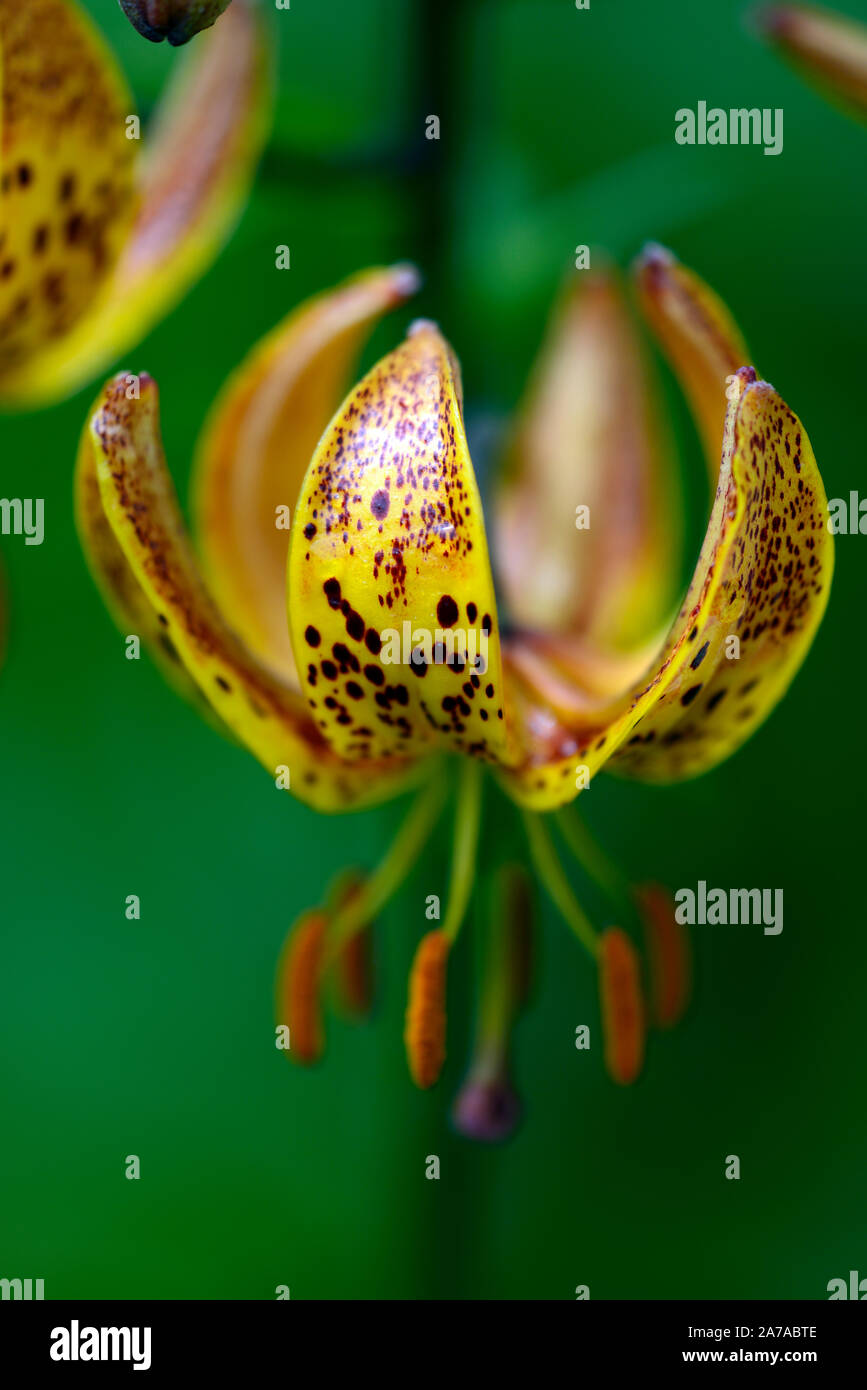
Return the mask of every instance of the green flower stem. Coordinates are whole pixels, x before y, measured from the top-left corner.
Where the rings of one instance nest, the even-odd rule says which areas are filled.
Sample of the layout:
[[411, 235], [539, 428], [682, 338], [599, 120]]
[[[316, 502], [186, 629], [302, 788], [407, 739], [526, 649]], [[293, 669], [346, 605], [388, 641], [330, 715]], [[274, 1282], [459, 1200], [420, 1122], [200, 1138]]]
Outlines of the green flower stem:
[[418, 794], [398, 833], [380, 864], [365, 881], [359, 891], [334, 918], [329, 931], [326, 960], [329, 964], [342, 947], [363, 927], [373, 922], [386, 904], [402, 885], [428, 841], [443, 808], [447, 784], [442, 768], [438, 768], [429, 784]]
[[571, 929], [590, 954], [595, 960], [598, 950], [598, 940], [592, 925], [580, 906], [576, 898], [558, 857], [548, 830], [539, 815], [526, 811], [522, 813], [534, 866], [550, 897]]
[[467, 759], [461, 764], [454, 824], [453, 850], [448, 902], [445, 918], [441, 929], [451, 942], [455, 940], [465, 915], [472, 890], [476, 870], [481, 812], [481, 767], [475, 760]]

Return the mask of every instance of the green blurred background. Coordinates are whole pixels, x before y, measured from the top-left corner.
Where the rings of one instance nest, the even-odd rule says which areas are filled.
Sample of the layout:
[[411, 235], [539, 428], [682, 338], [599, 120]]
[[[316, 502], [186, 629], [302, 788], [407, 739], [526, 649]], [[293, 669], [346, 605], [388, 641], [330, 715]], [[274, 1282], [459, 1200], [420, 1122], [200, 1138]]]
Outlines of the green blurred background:
[[[307, 1074], [289, 1067], [273, 1044], [272, 969], [286, 928], [345, 862], [373, 863], [403, 808], [327, 823], [281, 794], [245, 753], [223, 743], [164, 685], [148, 661], [130, 662], [87, 576], [72, 524], [70, 476], [91, 389], [52, 411], [2, 419], [2, 495], [46, 498], [46, 541], [40, 549], [6, 538], [12, 631], [0, 688], [2, 974], [1, 985], [0, 1276], [45, 1278], [46, 1297], [271, 1298], [282, 1283], [298, 1298], [570, 1298], [581, 1283], [597, 1298], [824, 1298], [827, 1280], [867, 1266], [864, 1073], [863, 742], [846, 709], [863, 687], [864, 539], [841, 537], [831, 609], [790, 696], [746, 749], [705, 779], [662, 790], [599, 777], [581, 808], [629, 873], [671, 884], [784, 887], [785, 931], [774, 939], [757, 928], [697, 928], [695, 1005], [678, 1031], [654, 1040], [645, 1076], [627, 1092], [608, 1083], [599, 1054], [574, 1050], [575, 1025], [598, 1022], [594, 977], [567, 929], [546, 909], [533, 1005], [516, 1030], [516, 1073], [526, 1119], [511, 1143], [486, 1150], [453, 1134], [447, 1116], [471, 1038], [473, 948], [467, 931], [454, 964], [447, 1071], [434, 1093], [416, 1094], [407, 1077], [401, 1037], [407, 965], [424, 928], [424, 895], [444, 890], [441, 852], [421, 866], [379, 925], [379, 1006], [370, 1026], [331, 1025], [326, 1062]], [[183, 496], [198, 428], [224, 376], [287, 308], [365, 264], [412, 258], [428, 278], [418, 302], [379, 329], [371, 353], [388, 349], [418, 312], [437, 318], [461, 356], [470, 417], [496, 418], [514, 406], [572, 247], [598, 243], [626, 265], [645, 239], [663, 240], [725, 296], [741, 323], [758, 363], [807, 425], [831, 498], [864, 483], [866, 134], [821, 100], [746, 31], [743, 0], [594, 0], [588, 13], [563, 0], [412, 4], [389, 0], [294, 0], [290, 11], [269, 15], [280, 47], [276, 125], [249, 207], [227, 250], [188, 298], [123, 364], [159, 379], [168, 458]], [[785, 153], [674, 145], [674, 110], [703, 99], [710, 105], [784, 107]], [[136, 37], [112, 0], [89, 0], [148, 113], [177, 54]], [[689, 487], [688, 560], [703, 532], [702, 462], [685, 409], [664, 372]], [[126, 894], [141, 895], [142, 921], [124, 920]], [[424, 140], [425, 115], [441, 116], [442, 141]], [[725, 1155], [741, 1156], [742, 1180], [724, 1180]], [[291, 271], [274, 269], [274, 247], [290, 244]], [[425, 1180], [425, 1155], [441, 1156], [441, 1181]], [[124, 1157], [141, 1156], [141, 1181], [125, 1180]], [[490, 798], [494, 832], [506, 810]]]

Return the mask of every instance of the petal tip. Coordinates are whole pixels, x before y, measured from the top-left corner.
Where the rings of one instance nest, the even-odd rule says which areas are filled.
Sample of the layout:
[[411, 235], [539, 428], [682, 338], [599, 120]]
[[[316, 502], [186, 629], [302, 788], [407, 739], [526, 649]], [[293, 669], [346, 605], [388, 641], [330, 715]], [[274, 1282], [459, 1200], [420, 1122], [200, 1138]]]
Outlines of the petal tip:
[[429, 333], [440, 336], [440, 329], [438, 323], [434, 320], [423, 318], [417, 318], [411, 322], [407, 330], [407, 338], [410, 339]]

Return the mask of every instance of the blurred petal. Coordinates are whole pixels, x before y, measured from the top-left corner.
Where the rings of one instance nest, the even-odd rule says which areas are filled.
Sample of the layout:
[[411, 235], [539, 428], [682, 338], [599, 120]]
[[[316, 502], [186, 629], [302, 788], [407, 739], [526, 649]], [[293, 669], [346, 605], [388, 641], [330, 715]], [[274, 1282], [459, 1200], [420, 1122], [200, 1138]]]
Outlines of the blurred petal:
[[[502, 702], [499, 638], [481, 502], [464, 435], [457, 370], [449, 348], [433, 324], [416, 324], [405, 342], [376, 366], [350, 394], [330, 424], [308, 469], [293, 521], [288, 570], [288, 603], [292, 642], [299, 669], [306, 669], [317, 712], [333, 750], [347, 760], [423, 752], [439, 741], [486, 759], [507, 758]], [[458, 637], [465, 645], [454, 645], [449, 661], [445, 643]], [[486, 658], [486, 669], [473, 667], [472, 654]]]
[[[615, 649], [644, 638], [673, 602], [679, 539], [677, 502], [670, 466], [671, 452], [656, 415], [644, 354], [617, 280], [608, 271], [573, 279], [553, 319], [512, 444], [497, 512], [496, 554], [512, 618], [519, 626], [546, 632], [579, 632]], [[588, 508], [581, 520], [590, 524], [579, 529], [576, 508]]]
[[577, 795], [576, 765], [593, 773], [610, 757], [616, 771], [651, 781], [668, 781], [695, 775], [716, 765], [739, 748], [782, 698], [807, 653], [826, 607], [833, 568], [833, 542], [827, 527], [827, 502], [813, 452], [801, 423], [772, 388], [748, 368], [738, 372], [728, 410], [719, 487], [701, 555], [682, 609], [656, 662], [628, 696], [596, 720], [596, 729], [573, 728], [525, 696], [517, 705], [529, 754], [524, 768], [504, 775], [509, 792], [524, 805], [544, 810], [565, 803]]
[[112, 271], [135, 214], [134, 171], [136, 144], [126, 138], [126, 118], [132, 109], [132, 100], [112, 57], [86, 17], [66, 0], [0, 0], [0, 48], [2, 99], [2, 199], [0, 203], [0, 401], [6, 396], [7, 377], [27, 368], [34, 355], [63, 336], [81, 319]]
[[197, 33], [211, 26], [228, 7], [232, 0], [120, 0], [121, 8], [139, 32], [154, 43], [167, 39], [171, 45], [178, 46], [187, 42]]
[[[20, 405], [34, 405], [72, 392], [143, 335], [166, 314], [210, 264], [234, 224], [248, 192], [264, 135], [269, 92], [263, 22], [251, 0], [236, 0], [217, 27], [198, 42], [166, 96], [148, 140], [139, 214], [111, 280], [84, 320], [61, 341], [1, 382], [0, 394]], [[122, 121], [118, 122], [124, 146], [135, 146], [124, 139]]]
[[724, 304], [714, 292], [664, 248], [652, 244], [646, 247], [635, 266], [636, 283], [641, 306], [648, 323], [658, 339], [688, 399], [704, 449], [711, 486], [715, 492], [719, 476], [721, 444], [725, 414], [725, 380], [751, 360], [739, 330]]
[[759, 11], [754, 18], [758, 28], [805, 77], [813, 81], [828, 96], [839, 101], [850, 113], [863, 120], [867, 117], [867, 25], [823, 8], [801, 4], [776, 4]]
[[417, 287], [418, 277], [410, 267], [398, 266], [363, 273], [294, 310], [252, 353], [231, 379], [212, 412], [195, 464], [193, 492], [196, 527], [212, 592], [226, 616], [256, 654], [289, 679], [298, 680], [287, 625], [285, 583], [289, 531], [275, 525], [280, 507], [293, 511], [311, 456], [345, 389], [347, 377], [364, 340], [378, 316], [402, 302]]
[[[275, 778], [282, 767], [289, 770], [291, 792], [319, 810], [351, 809], [384, 799], [400, 790], [406, 781], [407, 764], [343, 766], [334, 758], [298, 692], [287, 687], [256, 659], [227, 626], [203, 584], [165, 465], [159, 431], [157, 389], [150, 377], [141, 376], [141, 399], [127, 400], [125, 375], [110, 381], [89, 421], [98, 486], [106, 517], [130, 569], [175, 650], [217, 714]], [[86, 545], [93, 532], [91, 527], [82, 537]]]

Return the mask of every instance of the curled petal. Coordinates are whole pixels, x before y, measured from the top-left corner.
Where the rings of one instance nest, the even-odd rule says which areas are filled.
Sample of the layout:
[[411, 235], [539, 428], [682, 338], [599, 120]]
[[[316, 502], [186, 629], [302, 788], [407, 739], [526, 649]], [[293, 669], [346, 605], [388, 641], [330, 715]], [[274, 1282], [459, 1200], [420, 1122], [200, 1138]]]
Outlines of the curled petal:
[[509, 760], [502, 700], [499, 638], [481, 502], [464, 435], [456, 364], [435, 326], [421, 322], [402, 345], [371, 370], [338, 410], [309, 465], [293, 522], [288, 569], [288, 605], [293, 650], [312, 706], [334, 751], [347, 761], [422, 753], [439, 741], [480, 758]]
[[[134, 581], [155, 613], [157, 623], [219, 718], [276, 778], [302, 800], [322, 810], [350, 809], [394, 795], [407, 782], [407, 764], [343, 766], [332, 754], [298, 692], [281, 681], [250, 652], [228, 626], [205, 588], [185, 529], [163, 455], [159, 429], [157, 387], [150, 377], [140, 377], [140, 398], [127, 399], [129, 377], [121, 375], [108, 384], [86, 426], [92, 442], [92, 459], [103, 510]], [[81, 533], [84, 545], [90, 544], [96, 530], [90, 525]], [[128, 592], [125, 578], [113, 586]], [[91, 552], [92, 563], [99, 568], [100, 556]]]
[[196, 524], [211, 589], [227, 617], [259, 656], [287, 678], [297, 679], [286, 617], [285, 580], [289, 530], [277, 521], [292, 513], [311, 457], [345, 387], [348, 374], [367, 334], [379, 316], [402, 302], [418, 285], [418, 276], [410, 266], [370, 270], [299, 307], [261, 343], [230, 380], [214, 408], [199, 449], [194, 472], [193, 495]]
[[855, 20], [812, 5], [786, 3], [770, 5], [756, 14], [755, 21], [760, 31], [809, 79], [813, 81], [823, 92], [861, 120], [867, 119], [867, 26]]
[[[236, 0], [214, 31], [201, 39], [171, 85], [149, 132], [137, 215], [121, 255], [100, 295], [85, 297], [93, 306], [74, 330], [0, 381], [0, 396], [20, 405], [34, 405], [72, 392], [145, 333], [174, 305], [212, 260], [231, 229], [246, 196], [265, 133], [270, 94], [262, 18], [252, 0]], [[118, 124], [123, 145], [134, 150], [136, 141], [126, 141], [122, 117]], [[13, 7], [12, 0], [0, 0], [0, 8]]]
[[165, 39], [174, 47], [187, 43], [196, 33], [213, 25], [217, 19], [228, 7], [232, 0], [120, 0], [121, 7], [134, 26], [144, 37], [154, 42], [159, 42]]
[[288, 1058], [305, 1066], [319, 1060], [324, 1049], [324, 1032], [322, 1020], [321, 987], [325, 941], [328, 919], [325, 913], [314, 909], [302, 916], [289, 933], [278, 965], [277, 978], [277, 1021], [289, 1028]]
[[711, 486], [715, 491], [718, 481], [722, 433], [725, 416], [725, 380], [751, 359], [739, 330], [722, 300], [693, 272], [681, 264], [664, 247], [648, 245], [636, 262], [635, 277], [640, 304], [649, 325], [658, 339], [688, 399], [703, 445]]
[[415, 1085], [427, 1090], [438, 1080], [446, 1055], [446, 1013], [445, 1009], [447, 966], [451, 942], [442, 930], [428, 932], [418, 946], [411, 969], [404, 1035], [410, 1072]]
[[627, 934], [619, 928], [611, 927], [601, 934], [599, 945], [599, 986], [604, 1038], [606, 1067], [613, 1080], [627, 1086], [636, 1080], [643, 1066], [646, 1034], [646, 1020], [638, 956]]
[[576, 764], [591, 774], [609, 758], [617, 771], [651, 781], [670, 781], [704, 772], [734, 752], [767, 716], [783, 696], [806, 655], [826, 607], [833, 568], [833, 548], [824, 489], [806, 431], [770, 384], [757, 380], [751, 367], [736, 373], [729, 402], [719, 487], [701, 555], [684, 603], [659, 656], [626, 698], [598, 717], [595, 728], [573, 728], [525, 696], [521, 712], [529, 755], [524, 768], [504, 774], [510, 792], [524, 804], [541, 810], [565, 803], [577, 794]]
[[2, 195], [0, 199], [0, 401], [7, 397], [7, 383], [39, 354], [74, 329], [112, 273], [135, 214], [134, 172], [136, 144], [126, 138], [126, 119], [132, 109], [130, 93], [103, 42], [78, 7], [61, 0], [0, 0], [0, 78], [2, 122]]
[[579, 633], [614, 649], [642, 640], [672, 608], [678, 559], [677, 509], [670, 448], [655, 409], [647, 361], [614, 274], [600, 270], [574, 279], [554, 315], [510, 449], [496, 516], [496, 556], [513, 620], [520, 627], [546, 632]]

